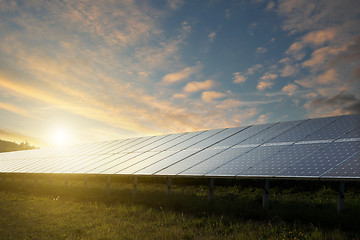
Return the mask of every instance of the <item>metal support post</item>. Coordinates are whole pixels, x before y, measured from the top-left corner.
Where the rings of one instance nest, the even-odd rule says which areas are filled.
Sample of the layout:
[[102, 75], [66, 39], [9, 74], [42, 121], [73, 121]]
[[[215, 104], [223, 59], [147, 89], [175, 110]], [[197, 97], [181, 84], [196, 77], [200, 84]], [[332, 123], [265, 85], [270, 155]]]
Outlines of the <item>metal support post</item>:
[[212, 201], [214, 197], [214, 178], [210, 178], [209, 191], [209, 195], [208, 197], [209, 201]]
[[171, 194], [171, 185], [172, 181], [171, 177], [168, 177], [167, 188], [167, 195], [170, 196]]
[[84, 177], [84, 186], [86, 190], [87, 188], [88, 176], [85, 174]]
[[268, 208], [269, 192], [269, 180], [267, 179], [266, 178], [264, 187], [263, 200], [263, 207], [266, 211]]
[[134, 177], [133, 190], [133, 198], [135, 198], [137, 194], [137, 189], [138, 181], [137, 176]]
[[339, 190], [338, 188], [339, 193], [338, 196], [337, 211], [338, 213], [342, 213], [344, 210], [344, 181], [340, 181], [339, 186]]
[[109, 198], [110, 194], [110, 176], [108, 176], [107, 179], [107, 195]]

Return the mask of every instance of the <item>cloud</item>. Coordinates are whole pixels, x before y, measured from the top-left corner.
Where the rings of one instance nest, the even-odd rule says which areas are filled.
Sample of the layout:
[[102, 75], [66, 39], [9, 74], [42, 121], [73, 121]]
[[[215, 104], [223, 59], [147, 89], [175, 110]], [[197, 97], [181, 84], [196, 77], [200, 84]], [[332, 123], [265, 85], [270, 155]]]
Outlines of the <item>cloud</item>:
[[213, 42], [215, 38], [216, 34], [216, 32], [215, 31], [211, 31], [213, 32], [209, 33], [208, 37], [211, 43], [212, 42]]
[[226, 9], [225, 12], [225, 18], [228, 19], [229, 19], [231, 15], [230, 10], [231, 9]]
[[266, 90], [264, 89], [271, 88], [273, 86], [273, 82], [261, 81], [257, 84], [257, 89], [261, 91]]
[[290, 96], [292, 96], [297, 89], [298, 89], [297, 85], [291, 83], [287, 84], [287, 85], [283, 87], [281, 91], [286, 93]]
[[257, 48], [255, 53], [259, 55], [259, 54], [263, 54], [268, 51], [267, 50], [267, 49], [263, 47], [259, 47]]
[[275, 2], [273, 1], [269, 1], [265, 9], [266, 11], [270, 11], [274, 9], [275, 5]]
[[262, 124], [267, 123], [269, 118], [269, 114], [263, 114], [259, 116], [257, 122], [258, 124]]
[[213, 88], [215, 85], [215, 81], [211, 80], [207, 80], [203, 82], [195, 82], [197, 81], [186, 83], [188, 84], [184, 87], [184, 91], [189, 93], [193, 93], [196, 92]]
[[246, 77], [239, 72], [236, 72], [232, 74], [234, 75], [233, 79], [233, 83], [238, 84], [238, 83], [242, 83], [246, 81]]
[[266, 81], [275, 80], [278, 76], [277, 74], [273, 73], [267, 73], [261, 77], [260, 80], [262, 81]]
[[26, 110], [22, 108], [12, 104], [1, 102], [0, 103], [0, 109], [4, 109], [5, 110], [19, 115], [28, 118], [36, 118], [36, 117], [32, 115]]
[[170, 73], [166, 75], [162, 78], [163, 82], [168, 83], [173, 83], [181, 81], [187, 79], [198, 71], [198, 68], [196, 67], [187, 67], [179, 71], [174, 73]]
[[170, 9], [175, 10], [179, 9], [184, 3], [182, 0], [167, 0], [167, 3]]
[[337, 95], [328, 97], [318, 98], [312, 101], [311, 102], [307, 107], [312, 110], [314, 110], [318, 113], [320, 113], [324, 116], [328, 116], [333, 114], [334, 112], [338, 115], [345, 114], [359, 114], [360, 112], [360, 99], [358, 98], [354, 95], [349, 93], [342, 92], [338, 94]]
[[257, 89], [260, 91], [262, 91], [268, 88], [270, 88], [272, 87], [274, 83], [272, 81], [276, 79], [278, 76], [277, 74], [268, 72], [269, 73], [264, 74], [259, 80], [259, 83], [257, 85]]
[[204, 102], [211, 102], [212, 100], [222, 98], [226, 96], [226, 95], [220, 92], [214, 91], [206, 91], [202, 93], [202, 97], [201, 97]]
[[259, 70], [263, 68], [263, 65], [261, 64], [256, 64], [254, 65], [250, 68], [247, 70], [247, 75], [252, 75]]

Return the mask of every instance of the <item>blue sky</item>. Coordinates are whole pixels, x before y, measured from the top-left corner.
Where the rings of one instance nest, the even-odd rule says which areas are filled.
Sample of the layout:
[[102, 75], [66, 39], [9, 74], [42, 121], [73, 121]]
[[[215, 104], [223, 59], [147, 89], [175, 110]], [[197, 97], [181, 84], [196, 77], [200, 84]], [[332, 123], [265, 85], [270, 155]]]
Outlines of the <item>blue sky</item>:
[[357, 0], [334, 1], [326, 0], [312, 1], [298, 0], [266, 1], [262, 0], [244, 1], [187, 1], [183, 0], [133, 1], [51, 1], [39, 0], [18, 1], [0, 0], [0, 138], [13, 141], [25, 141], [42, 146], [64, 141], [70, 144], [132, 137], [238, 126], [355, 113], [360, 113], [360, 5]]

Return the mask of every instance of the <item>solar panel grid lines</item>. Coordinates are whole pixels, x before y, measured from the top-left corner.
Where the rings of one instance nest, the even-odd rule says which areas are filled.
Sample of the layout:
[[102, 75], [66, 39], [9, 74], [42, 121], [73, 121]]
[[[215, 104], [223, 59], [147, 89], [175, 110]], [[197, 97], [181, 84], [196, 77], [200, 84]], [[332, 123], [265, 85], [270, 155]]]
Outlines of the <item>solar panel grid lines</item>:
[[161, 146], [164, 144], [166, 144], [172, 141], [176, 141], [176, 139], [180, 138], [187, 133], [177, 133], [175, 134], [171, 134], [165, 135], [165, 137], [157, 141], [142, 147], [139, 152], [144, 153], [142, 152], [153, 151], [156, 147]]
[[[278, 151], [285, 146], [279, 145], [275, 145], [271, 144], [269, 147], [262, 146], [269, 141], [276, 138], [282, 134], [295, 128], [305, 121], [292, 121], [288, 122], [279, 123], [275, 124], [269, 128], [251, 138], [256, 139], [259, 143], [247, 152], [246, 152], [218, 167], [210, 172], [206, 173], [205, 176], [218, 176], [224, 174], [227, 176], [236, 175], [257, 163], [263, 160], [266, 156], [270, 154]], [[257, 143], [253, 140], [241, 142], [242, 144], [247, 143]]]
[[358, 116], [354, 115], [347, 115], [343, 116], [333, 118], [336, 119], [317, 131], [316, 133], [308, 135], [308, 137], [303, 139], [304, 141], [319, 140], [325, 140], [338, 138], [338, 136], [343, 134], [348, 131], [357, 127], [360, 125], [360, 119]]
[[[56, 151], [61, 151], [61, 149], [56, 149], [52, 154], [45, 156], [38, 156], [29, 160], [26, 161], [26, 163], [17, 165], [18, 166], [14, 166], [12, 170], [14, 172], [26, 172], [26, 169], [34, 166], [38, 166], [41, 163], [45, 161], [49, 158], [51, 157], [58, 156], [58, 152]], [[77, 145], [76, 146], [70, 147], [66, 150], [62, 151], [62, 154], [65, 154], [73, 150], [74, 149], [81, 147], [82, 146]]]
[[[340, 118], [342, 118], [337, 116], [338, 117], [332, 117], [316, 119], [310, 119], [310, 122], [307, 122], [307, 131], [304, 132], [309, 132], [310, 129], [315, 130], [317, 131], [315, 131], [307, 135], [302, 139], [297, 142], [295, 142], [296, 145], [299, 144], [307, 144], [307, 145], [311, 144], [328, 143], [332, 142], [332, 140], [319, 140], [307, 141], [303, 141], [303, 139], [309, 139], [309, 135], [314, 134], [312, 135], [316, 135], [318, 131], [320, 131], [324, 132], [324, 130], [327, 126], [331, 124]], [[268, 175], [270, 174], [277, 175], [273, 172], [274, 168], [273, 168], [271, 172], [266, 166], [268, 165], [277, 166], [277, 170], [281, 171], [285, 169], [280, 170], [279, 162], [283, 162], [284, 163], [283, 167], [290, 167], [285, 165], [285, 163], [290, 163], [284, 159], [280, 157], [276, 159], [271, 159], [274, 157], [270, 156], [269, 155], [270, 160], [269, 161], [265, 160], [267, 159], [263, 160], [265, 166], [253, 166], [254, 169], [245, 171], [239, 174], [246, 175], [252, 175], [256, 173], [257, 171], [261, 171], [262, 172], [258, 174], [264, 175], [263, 174]], [[297, 146], [293, 146], [292, 149], [297, 148], [299, 148]], [[305, 149], [306, 150], [305, 152], [309, 149], [308, 145]], [[301, 156], [300, 152], [295, 156]], [[261, 165], [261, 162], [257, 163]], [[264, 170], [266, 170], [266, 174], [264, 172]], [[320, 123], [320, 125], [315, 123]], [[317, 130], [315, 129], [313, 128], [318, 128]], [[293, 164], [294, 164], [294, 162], [290, 162]], [[298, 159], [298, 161], [300, 160], [302, 159]], [[315, 147], [314, 150], [316, 149]]]
[[[262, 132], [274, 125], [274, 124], [267, 124], [251, 126], [242, 130], [239, 134], [235, 134], [233, 137], [234, 139], [229, 138], [225, 140], [220, 142], [220, 144], [224, 142], [228, 142], [227, 140], [231, 139], [230, 141], [232, 144], [231, 146], [226, 148], [219, 152], [215, 155], [203, 160], [192, 166], [190, 166], [177, 175], [192, 176], [190, 175], [202, 176], [204, 175], [216, 167], [221, 165], [241, 154], [248, 151], [251, 148], [244, 148], [237, 150], [233, 150], [239, 147], [241, 143], [257, 134]], [[217, 145], [216, 143], [213, 147]]]
[[[357, 129], [357, 124], [349, 124], [348, 122], [347, 126], [348, 128], [344, 127], [341, 135], [329, 142], [327, 143], [322, 147], [310, 154], [300, 159], [289, 166], [285, 169], [275, 174], [275, 177], [284, 177], [288, 178], [292, 177], [287, 175], [291, 173], [292, 172], [288, 169], [294, 168], [292, 171], [297, 171], [296, 170], [296, 167], [300, 168], [300, 173], [305, 175], [302, 177], [306, 177], [308, 178], [315, 177], [313, 178], [320, 177], [321, 176], [307, 176], [312, 173], [309, 168], [307, 168], [309, 173], [304, 173], [303, 168], [304, 170], [303, 164], [307, 164], [308, 158], [312, 158], [312, 154], [319, 154], [319, 151], [323, 151], [321, 150], [325, 148], [330, 144], [334, 144], [338, 140], [342, 139], [342, 137], [352, 132], [352, 130]], [[319, 131], [324, 132], [324, 128], [326, 130], [327, 127], [337, 121], [343, 117], [347, 117], [345, 116], [341, 116], [331, 123], [327, 125], [320, 129], [319, 130]], [[329, 148], [328, 151], [323, 152], [323, 154], [328, 154], [333, 149]], [[357, 142], [353, 145], [357, 148], [359, 148], [357, 144], [360, 144]], [[357, 123], [360, 123], [360, 118], [358, 115], [357, 121], [358, 119]], [[342, 158], [345, 154], [341, 154]], [[316, 132], [313, 134], [315, 135], [318, 133]], [[332, 127], [332, 125], [330, 129], [334, 128]], [[336, 161], [336, 158], [335, 160], [332, 161]], [[349, 128], [350, 125], [350, 130]], [[335, 145], [330, 145], [333, 146]], [[352, 145], [347, 145], [350, 146]]]
[[160, 145], [152, 149], [150, 150], [154, 152], [168, 151], [172, 148], [184, 142], [194, 138], [206, 132], [207, 131], [199, 131], [195, 132], [189, 132], [185, 133], [177, 138], [162, 145]]
[[313, 178], [318, 178], [326, 172], [339, 164], [356, 153], [360, 146], [360, 142], [350, 142], [334, 143], [326, 144], [327, 145], [308, 156], [302, 159], [295, 164], [277, 174], [276, 173], [276, 177], [289, 177], [293, 176]]
[[[128, 159], [127, 161], [109, 165], [107, 169], [106, 169], [100, 172], [103, 174], [121, 174], [118, 172], [128, 168], [133, 168], [134, 165], [143, 165], [145, 160], [146, 161], [154, 161], [154, 157], [159, 154], [166, 151], [169, 152], [169, 150], [168, 149], [172, 148], [172, 147], [199, 136], [200, 135], [204, 134], [208, 131], [199, 131], [201, 132], [197, 132], [187, 133], [182, 135], [177, 138], [173, 139], [166, 143], [162, 145], [155, 147], [150, 151], [154, 153], [155, 154], [147, 154], [148, 158], [142, 158], [143, 155], [140, 155], [137, 159], [137, 161], [129, 161], [135, 159]], [[170, 151], [172, 153], [174, 153], [174, 151]], [[134, 168], [138, 169], [137, 167]]]
[[[105, 163], [93, 169], [89, 170], [89, 172], [108, 173], [109, 171], [112, 175], [114, 171], [111, 170], [114, 168], [120, 168], [122, 169], [131, 166], [136, 163], [140, 161], [145, 159], [143, 157], [147, 158], [147, 157], [155, 155], [160, 152], [155, 152], [154, 149], [159, 149], [160, 146], [165, 147], [163, 146], [168, 146], [168, 148], [170, 144], [170, 147], [191, 138], [196, 136], [204, 132], [204, 131], [199, 132], [187, 133], [186, 133], [170, 135], [166, 142], [162, 143], [163, 142], [156, 142], [157, 144], [153, 143], [155, 145], [150, 148], [150, 144], [148, 147], [151, 149], [147, 149], [146, 151], [151, 151], [151, 153], [145, 152], [138, 155], [137, 156], [130, 159], [126, 159], [122, 161], [116, 161], [119, 159], [115, 159], [111, 161]], [[134, 161], [129, 161], [131, 160], [136, 160]]]
[[[144, 174], [142, 173], [154, 174], [184, 160], [201, 152], [225, 139], [226, 139], [240, 132], [244, 128], [231, 128], [229, 129], [225, 129], [195, 144], [184, 150], [182, 151], [187, 151], [187, 150], [191, 151], [191, 154], [187, 153], [181, 153], [182, 155], [179, 154], [175, 156], [175, 155], [170, 158], [166, 158], [144, 169], [140, 172], [135, 174]], [[183, 157], [178, 157], [181, 156]]]
[[60, 166], [56, 169], [50, 170], [48, 171], [52, 171], [54, 173], [61, 173], [68, 172], [76, 173], [76, 168], [77, 170], [80, 166], [80, 170], [82, 168], [84, 164], [87, 165], [94, 163], [94, 160], [100, 158], [104, 155], [109, 155], [109, 152], [113, 149], [115, 148], [113, 147], [118, 145], [117, 141], [113, 141], [108, 144], [97, 149], [97, 151], [82, 158], [78, 158], [76, 162], [70, 162], [72, 163], [66, 162]]
[[128, 155], [124, 153], [117, 153], [119, 154], [103, 155], [102, 154], [102, 158], [98, 158], [100, 159], [92, 164], [80, 166], [76, 169], [74, 169], [70, 172], [69, 170], [69, 173], [81, 173], [96, 174], [102, 171], [92, 171], [93, 169], [100, 168], [107, 163], [111, 162], [117, 159], [119, 159], [126, 155]]
[[244, 130], [248, 128], [249, 127], [239, 127], [241, 128], [229, 129], [230, 133], [230, 134], [219, 139], [212, 144], [202, 149], [201, 148], [197, 149], [191, 148], [194, 150], [198, 150], [197, 152], [190, 156], [174, 163], [154, 173], [154, 175], [164, 175], [162, 176], [171, 175], [176, 175], [195, 164], [207, 158], [205, 156], [209, 156], [209, 152], [215, 153], [214, 154], [224, 150], [224, 147], [218, 148], [211, 148], [214, 146], [219, 143], [236, 135]]
[[[158, 159], [158, 161], [154, 162], [150, 165], [133, 173], [136, 175], [151, 174], [153, 174], [162, 169], [167, 164], [171, 164], [189, 156], [194, 153], [193, 151], [189, 152], [191, 151], [186, 152], [186, 150], [191, 150], [200, 146], [205, 147], [212, 144], [209, 140], [212, 139], [213, 143], [219, 142], [218, 141], [218, 139], [213, 139], [214, 137], [219, 135], [221, 136], [224, 132], [226, 133], [230, 132], [230, 135], [232, 131], [228, 129], [218, 129], [216, 130], [210, 130], [203, 133], [203, 134], [193, 138], [190, 140], [185, 144], [181, 144], [183, 149], [171, 155], [171, 158], [167, 157], [169, 158]], [[170, 148], [169, 151], [174, 150], [174, 148]]]
[[355, 178], [360, 179], [360, 151], [355, 154], [343, 162], [327, 172], [321, 176], [321, 179], [346, 178], [351, 178], [351, 179]]
[[153, 143], [158, 141], [167, 136], [168, 135], [162, 135], [158, 136], [152, 136], [148, 138], [148, 139], [130, 147], [123, 150], [122, 149], [122, 153], [128, 153], [137, 151], [144, 147], [149, 145]]
[[[342, 165], [345, 166], [347, 165], [343, 163], [354, 161], [353, 160], [353, 159], [360, 158], [360, 149], [359, 147], [359, 151], [356, 152], [351, 156], [342, 161], [341, 161], [320, 175], [320, 178], [326, 175], [330, 172], [331, 172], [335, 169], [336, 169], [340, 166]], [[351, 170], [356, 170], [356, 168], [351, 168]], [[355, 172], [356, 171], [351, 172], [354, 174]], [[358, 172], [360, 173], [360, 168]], [[360, 174], [359, 177], [360, 179]]]
[[87, 158], [86, 157], [87, 155], [83, 153], [87, 151], [93, 152], [105, 145], [111, 144], [107, 141], [99, 144], [100, 143], [95, 143], [88, 145], [80, 150], [73, 152], [72, 152], [68, 155], [66, 154], [61, 156], [64, 158], [59, 158], [63, 161], [57, 161], [60, 159], [56, 157], [54, 158], [49, 158], [43, 162], [42, 161], [41, 166], [36, 166], [36, 168], [30, 169], [31, 173], [33, 171], [37, 173], [45, 172], [47, 173], [51, 173], [51, 170], [60, 166], [62, 166], [65, 164], [70, 164], [77, 159]]

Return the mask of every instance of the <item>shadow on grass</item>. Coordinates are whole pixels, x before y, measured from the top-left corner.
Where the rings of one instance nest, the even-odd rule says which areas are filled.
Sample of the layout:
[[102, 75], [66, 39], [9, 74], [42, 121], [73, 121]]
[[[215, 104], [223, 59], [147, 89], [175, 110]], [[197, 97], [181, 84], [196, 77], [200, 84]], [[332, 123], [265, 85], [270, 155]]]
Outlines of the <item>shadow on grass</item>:
[[[232, 182], [226, 181], [221, 182], [215, 191], [215, 199], [210, 202], [207, 195], [208, 188], [203, 181], [196, 180], [192, 186], [189, 180], [175, 184], [170, 197], [166, 193], [166, 186], [163, 180], [152, 182], [146, 179], [145, 184], [139, 184], [137, 195], [133, 199], [131, 178], [114, 179], [111, 184], [111, 194], [107, 197], [106, 190], [106, 177], [95, 177], [85, 189], [81, 176], [73, 177], [69, 180], [68, 186], [64, 186], [64, 178], [58, 176], [50, 180], [42, 175], [37, 181], [31, 180], [24, 181], [19, 177], [13, 181], [9, 179], [0, 187], [0, 191], [16, 192], [21, 194], [43, 196], [55, 200], [59, 200], [79, 202], [99, 202], [110, 206], [119, 205], [131, 206], [140, 205], [150, 209], [155, 209], [159, 211], [171, 211], [192, 216], [196, 219], [203, 219], [211, 217], [221, 219], [225, 226], [230, 226], [235, 222], [258, 221], [267, 224], [295, 224], [300, 223], [318, 227], [322, 229], [331, 229], [335, 228], [350, 232], [350, 237], [360, 232], [358, 221], [360, 214], [360, 200], [355, 197], [346, 200], [346, 208], [344, 213], [336, 214], [336, 192], [332, 183], [322, 188], [318, 183], [310, 185], [309, 189], [305, 186], [309, 183], [300, 186], [286, 183], [275, 185], [270, 194], [270, 206], [268, 211], [262, 210], [262, 192], [261, 181], [245, 181], [245, 184], [237, 185]], [[229, 227], [219, 228], [219, 226], [212, 226], [220, 231], [232, 231]], [[350, 196], [359, 196], [355, 185], [354, 192], [350, 192]], [[203, 224], [204, 221], [195, 222], [190, 224]]]

